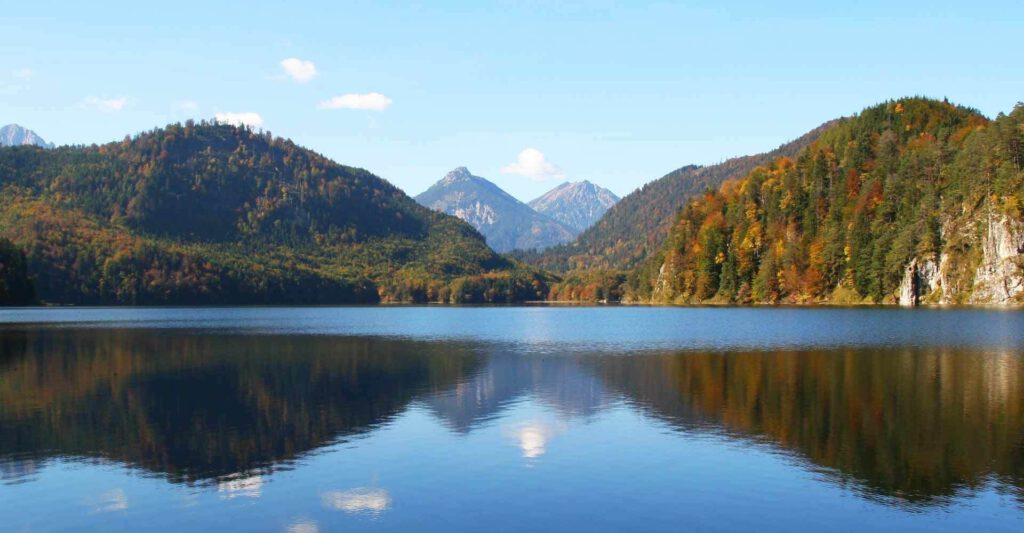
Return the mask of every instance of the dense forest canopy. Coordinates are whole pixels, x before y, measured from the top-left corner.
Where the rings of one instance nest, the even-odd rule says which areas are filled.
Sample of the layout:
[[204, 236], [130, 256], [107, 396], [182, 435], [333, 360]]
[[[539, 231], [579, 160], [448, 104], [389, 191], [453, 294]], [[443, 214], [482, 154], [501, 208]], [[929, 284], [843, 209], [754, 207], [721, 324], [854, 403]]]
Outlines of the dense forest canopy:
[[[633, 299], [685, 303], [710, 302], [894, 302], [903, 279], [926, 275], [939, 286], [932, 287], [928, 297], [943, 303], [980, 301], [975, 293], [983, 262], [993, 260], [985, 250], [998, 232], [1018, 241], [1024, 194], [1024, 105], [990, 122], [975, 110], [923, 98], [907, 98], [875, 106], [829, 130], [794, 158], [783, 157], [690, 202], [677, 219], [663, 251], [635, 272], [630, 289]], [[931, 266], [928, 273], [907, 270], [916, 259]]]
[[0, 238], [0, 306], [22, 306], [31, 304], [35, 302], [35, 292], [34, 287], [28, 274], [25, 254], [9, 240]]
[[25, 250], [30, 273], [35, 276], [41, 299], [61, 303], [333, 303], [375, 301], [515, 301], [543, 296], [544, 278], [493, 253], [474, 229], [459, 220], [421, 207], [396, 187], [366, 171], [341, 165], [271, 134], [223, 124], [188, 121], [101, 146], [65, 147], [49, 150], [27, 147], [0, 148], [0, 233]]

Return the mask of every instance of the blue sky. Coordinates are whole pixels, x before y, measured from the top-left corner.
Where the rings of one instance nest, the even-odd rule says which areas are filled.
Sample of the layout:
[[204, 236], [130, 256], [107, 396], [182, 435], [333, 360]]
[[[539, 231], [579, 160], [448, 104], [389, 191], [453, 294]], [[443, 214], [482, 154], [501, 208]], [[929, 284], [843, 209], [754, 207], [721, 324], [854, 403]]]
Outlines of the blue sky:
[[1024, 70], [1021, 66], [1024, 2], [880, 2], [834, 3], [826, 2], [477, 2], [175, 2], [156, 9], [137, 2], [20, 2], [5, 6], [0, 21], [0, 123], [16, 122], [57, 143], [101, 143], [185, 118], [223, 117], [261, 122], [262, 127], [346, 164], [364, 167], [416, 195], [455, 166], [465, 165], [527, 201], [564, 180], [589, 179], [621, 195], [680, 166], [768, 150], [832, 118], [893, 97], [920, 94], [972, 105], [991, 117], [1024, 99]]

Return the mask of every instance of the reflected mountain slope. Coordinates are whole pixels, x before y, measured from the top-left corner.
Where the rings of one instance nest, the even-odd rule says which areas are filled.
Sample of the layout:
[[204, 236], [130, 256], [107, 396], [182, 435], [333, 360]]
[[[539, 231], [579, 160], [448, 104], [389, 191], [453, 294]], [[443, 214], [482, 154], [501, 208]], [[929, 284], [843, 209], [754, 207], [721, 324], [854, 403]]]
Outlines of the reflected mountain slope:
[[402, 411], [416, 395], [453, 386], [476, 368], [476, 358], [458, 347], [365, 338], [295, 337], [249, 337], [226, 335], [184, 335], [174, 332], [149, 333], [139, 330], [42, 330], [36, 331], [0, 331], [0, 457], [12, 457], [22, 464], [6, 464], [7, 478], [35, 470], [30, 463], [56, 456], [107, 459], [166, 475], [172, 481], [198, 481], [264, 468], [288, 461], [344, 437], [368, 431]]
[[520, 399], [536, 398], [565, 418], [588, 418], [602, 412], [617, 396], [610, 393], [599, 378], [593, 374], [590, 368], [581, 365], [575, 356], [525, 356], [496, 349], [488, 352], [488, 357], [482, 368], [469, 379], [460, 383], [452, 389], [431, 395], [423, 399], [423, 403], [452, 429], [460, 433], [467, 433], [479, 426], [498, 417], [502, 411]]

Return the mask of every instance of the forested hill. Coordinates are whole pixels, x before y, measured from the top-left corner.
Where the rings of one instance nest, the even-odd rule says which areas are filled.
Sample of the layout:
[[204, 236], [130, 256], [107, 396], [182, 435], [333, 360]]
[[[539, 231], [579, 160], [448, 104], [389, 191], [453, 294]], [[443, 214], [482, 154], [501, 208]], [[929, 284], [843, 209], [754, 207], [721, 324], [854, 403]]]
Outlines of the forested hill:
[[539, 254], [522, 254], [522, 259], [546, 269], [563, 272], [570, 270], [602, 269], [625, 270], [638, 266], [648, 256], [659, 251], [679, 211], [688, 200], [702, 193], [709, 188], [716, 189], [726, 180], [742, 177], [758, 166], [768, 163], [780, 156], [791, 157], [807, 146], [837, 121], [831, 121], [770, 152], [730, 159], [718, 164], [705, 166], [691, 165], [685, 166], [643, 186], [625, 197], [609, 209], [598, 222], [578, 236], [573, 242], [550, 248]]
[[41, 300], [62, 303], [335, 303], [378, 300], [499, 301], [535, 298], [540, 277], [519, 270], [488, 248], [479, 233], [460, 220], [424, 208], [389, 183], [364, 170], [343, 166], [283, 139], [222, 123], [176, 124], [105, 145], [44, 150], [33, 147], [0, 148], [0, 234], [24, 249]]
[[907, 98], [874, 106], [828, 131], [794, 158], [784, 157], [689, 203], [675, 223], [664, 250], [636, 273], [631, 296], [637, 300], [684, 303], [709, 302], [961, 303], [1018, 304], [1024, 295], [1024, 127], [1024, 104], [990, 122], [974, 110], [924, 98]]

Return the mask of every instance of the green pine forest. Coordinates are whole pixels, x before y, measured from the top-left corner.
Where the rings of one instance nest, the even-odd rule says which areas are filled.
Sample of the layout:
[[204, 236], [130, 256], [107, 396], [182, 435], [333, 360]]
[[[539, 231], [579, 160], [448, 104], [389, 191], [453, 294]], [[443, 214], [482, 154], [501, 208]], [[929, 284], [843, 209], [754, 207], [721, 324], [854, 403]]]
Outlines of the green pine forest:
[[970, 302], [972, 277], [982, 259], [984, 220], [1024, 220], [1024, 104], [993, 119], [948, 102], [916, 97], [884, 102], [847, 118], [831, 121], [773, 152], [739, 158], [708, 167], [683, 167], [628, 196], [573, 243], [544, 251], [497, 255], [471, 225], [420, 206], [399, 189], [366, 171], [341, 165], [267, 132], [209, 122], [174, 124], [108, 144], [44, 149], [33, 147], [0, 148], [0, 303], [105, 304], [322, 304], [396, 302], [499, 303], [539, 300], [694, 304], [707, 303], [893, 303], [910, 261], [943, 260], [949, 302]]

